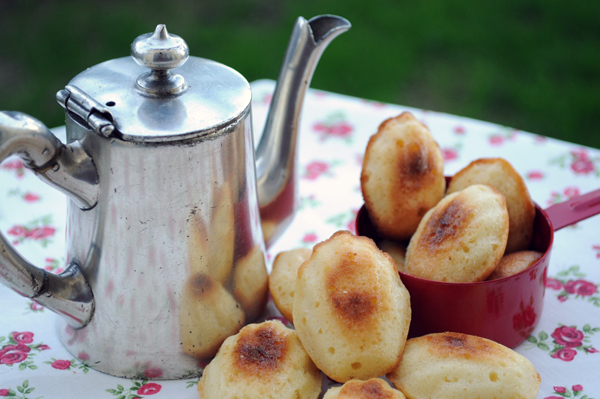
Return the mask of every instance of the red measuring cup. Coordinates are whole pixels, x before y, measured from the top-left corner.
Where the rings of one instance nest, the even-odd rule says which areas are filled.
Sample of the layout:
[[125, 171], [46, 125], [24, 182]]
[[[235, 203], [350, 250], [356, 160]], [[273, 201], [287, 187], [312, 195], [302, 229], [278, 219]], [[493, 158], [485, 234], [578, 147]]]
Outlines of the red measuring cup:
[[[530, 249], [543, 253], [542, 257], [529, 268], [517, 274], [496, 280], [468, 283], [453, 283], [433, 281], [416, 277], [400, 272], [401, 279], [411, 295], [412, 316], [409, 337], [414, 337], [432, 333], [450, 331], [475, 335], [493, 340], [510, 348], [516, 347], [530, 335], [538, 323], [542, 313], [546, 278], [554, 236], [554, 231], [600, 213], [600, 189], [552, 206], [544, 210], [536, 204], [536, 214], [534, 224], [534, 233]], [[368, 214], [364, 205], [357, 214], [356, 229], [358, 235], [371, 237], [377, 244], [381, 239]]]

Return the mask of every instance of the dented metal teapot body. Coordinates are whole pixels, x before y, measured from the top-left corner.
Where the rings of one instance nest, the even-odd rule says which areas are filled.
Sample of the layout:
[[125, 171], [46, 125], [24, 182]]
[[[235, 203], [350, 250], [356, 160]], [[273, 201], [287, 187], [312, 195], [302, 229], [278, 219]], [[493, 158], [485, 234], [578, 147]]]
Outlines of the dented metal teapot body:
[[72, 354], [90, 366], [110, 374], [129, 378], [146, 377], [169, 379], [197, 376], [224, 340], [261, 314], [267, 299], [267, 274], [264, 255], [265, 244], [274, 241], [292, 219], [296, 205], [295, 165], [298, 122], [304, 93], [323, 49], [335, 37], [349, 28], [349, 23], [341, 17], [323, 16], [307, 21], [299, 17], [290, 39], [265, 129], [255, 155], [251, 119], [251, 94], [248, 82], [236, 71], [216, 62], [188, 55], [187, 44], [160, 24], [153, 34], [142, 35], [132, 43], [132, 56], [108, 61], [80, 73], [56, 97], [66, 111], [67, 144], [61, 143], [39, 120], [17, 112], [0, 112], [0, 160], [15, 154], [43, 180], [68, 195], [66, 234], [66, 270], [58, 276], [29, 264], [0, 234], [0, 281], [22, 295], [30, 297], [61, 315], [58, 330], [61, 340]]

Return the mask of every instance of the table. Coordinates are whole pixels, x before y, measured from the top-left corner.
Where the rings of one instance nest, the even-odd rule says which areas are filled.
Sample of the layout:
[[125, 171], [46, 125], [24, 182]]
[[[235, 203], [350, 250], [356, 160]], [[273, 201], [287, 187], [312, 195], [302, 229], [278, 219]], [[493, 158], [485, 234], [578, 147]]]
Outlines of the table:
[[[445, 160], [445, 173], [450, 176], [475, 159], [482, 157], [502, 157], [508, 160], [524, 178], [535, 201], [543, 207], [600, 188], [600, 151], [498, 125], [440, 113], [371, 101], [310, 89], [307, 93], [301, 122], [299, 150], [300, 208], [291, 226], [267, 253], [269, 262], [280, 251], [302, 246], [312, 246], [342, 229], [352, 230], [355, 216], [362, 203], [359, 179], [363, 154], [368, 140], [383, 120], [408, 110], [428, 126], [441, 147]], [[600, 381], [598, 370], [600, 363], [600, 215], [557, 232], [549, 270], [543, 315], [532, 335], [515, 350], [532, 361], [543, 379], [538, 398], [558, 398], [563, 397], [600, 398]], [[55, 315], [29, 299], [20, 297], [4, 286], [0, 287], [0, 396], [20, 398], [68, 398], [72, 397], [125, 398], [197, 398], [196, 386], [198, 379], [175, 381], [147, 380], [131, 380], [109, 376], [91, 369], [64, 349], [54, 330]], [[15, 158], [10, 158], [0, 165], [0, 230], [28, 260], [53, 272], [60, 272], [64, 265], [65, 196], [42, 183]], [[274, 81], [262, 80], [252, 83], [255, 142], [260, 135], [274, 86]], [[17, 343], [26, 346], [28, 350], [11, 350]], [[271, 302], [266, 313], [273, 316], [276, 312]], [[64, 128], [55, 131], [64, 141]]]

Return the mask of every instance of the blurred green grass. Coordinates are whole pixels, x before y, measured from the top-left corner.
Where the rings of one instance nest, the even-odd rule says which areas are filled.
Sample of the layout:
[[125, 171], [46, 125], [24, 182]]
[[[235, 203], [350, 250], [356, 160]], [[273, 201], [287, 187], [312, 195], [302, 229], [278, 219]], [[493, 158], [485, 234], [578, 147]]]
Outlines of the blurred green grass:
[[155, 1], [62, 1], [56, 0], [32, 1], [0, 0], [0, 21], [3, 37], [0, 41], [0, 108], [27, 112], [51, 126], [64, 124], [63, 110], [55, 101], [55, 93], [66, 85], [71, 78], [88, 67], [109, 59], [128, 55], [131, 42], [140, 34], [152, 31], [157, 23], [165, 23], [170, 31], [183, 37], [188, 43], [191, 54], [219, 61], [241, 72], [249, 81], [276, 77], [292, 26], [297, 16], [309, 17], [327, 13], [340, 15], [350, 20], [354, 28], [335, 40], [325, 52], [313, 78], [312, 87], [359, 97], [455, 114], [493, 122], [535, 133], [600, 148], [600, 2], [589, 0], [566, 2], [534, 0], [491, 2], [468, 0], [415, 2], [386, 0], [376, 1], [343, 0], [298, 2], [287, 0]]

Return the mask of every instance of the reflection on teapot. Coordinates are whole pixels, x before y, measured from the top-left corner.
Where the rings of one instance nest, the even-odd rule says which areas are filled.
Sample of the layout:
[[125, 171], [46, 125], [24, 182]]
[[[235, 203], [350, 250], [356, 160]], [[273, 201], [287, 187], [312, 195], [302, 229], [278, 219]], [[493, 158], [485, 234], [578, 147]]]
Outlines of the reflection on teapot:
[[255, 157], [250, 116], [251, 93], [248, 82], [235, 71], [217, 62], [189, 56], [186, 43], [160, 25], [153, 34], [142, 35], [132, 43], [132, 57], [110, 60], [81, 72], [56, 97], [66, 111], [67, 145], [60, 143], [40, 121], [20, 113], [0, 111], [0, 161], [17, 154], [40, 178], [68, 195], [66, 234], [67, 268], [58, 276], [29, 264], [0, 234], [0, 280], [21, 295], [27, 296], [61, 315], [58, 329], [60, 338], [70, 352], [91, 367], [110, 374], [131, 378], [143, 377], [145, 370], [162, 379], [188, 378], [199, 374], [206, 359], [214, 355], [223, 340], [260, 315], [267, 301], [267, 273], [265, 263], [265, 242], [261, 225], [270, 226], [265, 236], [268, 246], [290, 222], [297, 204], [295, 180], [296, 138], [303, 96], [322, 51], [331, 40], [351, 26], [344, 18], [323, 15], [307, 21], [299, 17], [290, 39], [265, 129]]

